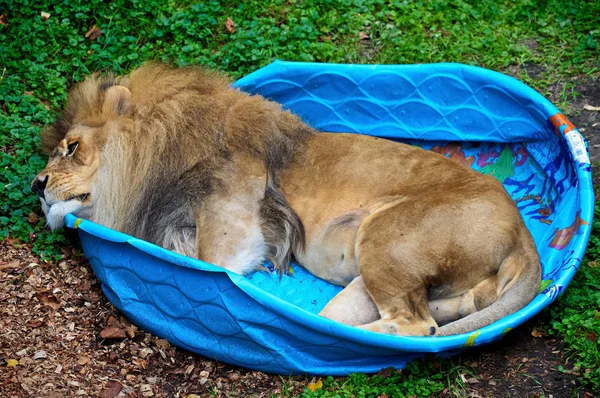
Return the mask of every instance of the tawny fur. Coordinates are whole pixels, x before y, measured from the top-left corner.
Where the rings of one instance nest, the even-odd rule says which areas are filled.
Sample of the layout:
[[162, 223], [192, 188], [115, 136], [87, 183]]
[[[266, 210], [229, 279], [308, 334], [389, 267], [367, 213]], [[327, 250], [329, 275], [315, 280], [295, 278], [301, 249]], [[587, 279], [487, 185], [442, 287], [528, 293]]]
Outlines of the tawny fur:
[[294, 257], [315, 275], [348, 288], [330, 302], [321, 315], [369, 330], [402, 335], [442, 335], [462, 333], [482, 327], [528, 304], [540, 283], [540, 263], [533, 241], [510, 197], [499, 182], [434, 153], [385, 140], [356, 135], [316, 133], [293, 114], [259, 96], [250, 96], [229, 87], [229, 81], [217, 73], [194, 67], [176, 69], [151, 63], [123, 77], [91, 77], [73, 89], [63, 115], [42, 134], [43, 147], [51, 156], [47, 167], [33, 180], [52, 228], [56, 228], [65, 209], [104, 225], [241, 273], [250, 272], [267, 259], [283, 272]]

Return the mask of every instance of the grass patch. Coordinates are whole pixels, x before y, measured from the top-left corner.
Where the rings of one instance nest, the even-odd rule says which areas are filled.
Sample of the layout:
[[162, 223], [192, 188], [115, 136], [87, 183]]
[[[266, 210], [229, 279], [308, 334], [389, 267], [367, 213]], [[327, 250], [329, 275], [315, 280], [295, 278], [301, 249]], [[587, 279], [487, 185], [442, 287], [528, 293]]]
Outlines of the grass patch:
[[586, 257], [564, 295], [546, 310], [551, 316], [551, 321], [548, 327], [550, 333], [562, 337], [569, 348], [569, 356], [572, 360], [575, 367], [575, 371], [585, 383], [589, 383], [595, 391], [600, 391], [600, 347], [598, 339], [600, 338], [600, 211], [600, 204], [597, 203], [595, 209], [595, 219], [593, 225], [593, 231], [588, 246]]
[[[153, 59], [180, 65], [198, 63], [222, 70], [237, 78], [271, 62], [277, 58], [286, 60], [349, 63], [395, 63], [460, 62], [499, 70], [531, 64], [540, 66], [540, 73], [534, 77], [521, 70], [519, 77], [545, 94], [549, 85], [566, 80], [573, 74], [600, 76], [600, 2], [593, 0], [572, 2], [531, 0], [504, 2], [485, 0], [479, 2], [351, 0], [306, 1], [274, 0], [267, 3], [261, 1], [119, 0], [108, 2], [97, 0], [50, 1], [18, 0], [0, 3], [0, 15], [5, 14], [8, 25], [0, 24], [0, 192], [0, 239], [8, 237], [32, 244], [34, 250], [42, 259], [58, 261], [62, 256], [66, 240], [62, 233], [51, 233], [45, 229], [36, 197], [29, 189], [29, 183], [47, 160], [37, 151], [39, 130], [51, 121], [64, 103], [68, 87], [94, 71], [103, 70], [125, 73], [145, 61]], [[597, 310], [600, 306], [598, 289], [600, 252], [600, 232], [596, 221], [586, 261], [565, 295], [551, 309], [553, 320], [549, 330], [564, 337], [581, 372], [582, 380], [600, 389], [598, 346], [593, 337], [600, 328]], [[457, 369], [432, 368], [431, 362], [417, 362], [402, 373], [383, 378], [354, 375], [342, 382], [327, 378], [321, 390], [304, 392], [306, 396], [429, 395], [456, 383]], [[565, 106], [577, 95], [568, 83], [558, 97], [558, 106]], [[84, 36], [95, 25], [103, 33], [94, 41]], [[235, 28], [225, 26], [228, 17], [235, 23]], [[47, 20], [42, 17], [42, 11], [51, 15]]]
[[384, 369], [376, 375], [370, 376], [363, 374], [353, 374], [343, 379], [336, 379], [332, 377], [328, 377], [322, 381], [322, 386], [318, 384], [314, 391], [309, 385], [301, 395], [303, 398], [316, 397], [332, 398], [337, 397], [405, 397], [429, 397], [445, 390], [460, 396], [464, 385], [463, 378], [469, 378], [475, 373], [471, 368], [460, 364], [460, 359], [451, 359], [440, 361], [433, 358], [415, 361], [409, 364], [402, 370]]

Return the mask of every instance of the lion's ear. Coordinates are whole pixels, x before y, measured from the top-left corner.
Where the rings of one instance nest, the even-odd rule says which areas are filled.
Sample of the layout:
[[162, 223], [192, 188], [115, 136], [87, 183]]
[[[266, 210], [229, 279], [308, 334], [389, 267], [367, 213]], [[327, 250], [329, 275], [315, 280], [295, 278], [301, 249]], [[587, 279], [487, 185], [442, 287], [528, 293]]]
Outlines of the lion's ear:
[[103, 115], [116, 116], [122, 116], [129, 113], [132, 108], [131, 97], [131, 93], [129, 89], [123, 86], [117, 85], [108, 88], [105, 93], [104, 102], [102, 108]]

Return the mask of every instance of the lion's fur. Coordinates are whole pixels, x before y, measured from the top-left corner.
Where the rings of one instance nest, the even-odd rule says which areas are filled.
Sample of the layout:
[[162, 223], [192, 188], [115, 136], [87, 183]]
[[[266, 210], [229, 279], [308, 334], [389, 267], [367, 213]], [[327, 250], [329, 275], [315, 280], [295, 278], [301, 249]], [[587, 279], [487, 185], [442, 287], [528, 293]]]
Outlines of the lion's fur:
[[465, 167], [441, 155], [410, 146], [360, 135], [316, 133], [296, 116], [259, 96], [251, 96], [229, 87], [229, 81], [219, 74], [196, 67], [175, 68], [151, 63], [123, 77], [92, 76], [72, 90], [64, 114], [42, 134], [43, 148], [52, 155], [47, 166], [35, 179], [32, 187], [40, 196], [52, 228], [57, 226], [65, 211], [73, 211], [96, 222], [190, 256], [197, 257], [240, 273], [247, 273], [267, 259], [284, 272], [293, 256], [315, 275], [337, 284], [349, 286], [322, 311], [326, 317], [379, 332], [413, 335], [461, 333], [480, 328], [525, 306], [536, 292], [540, 279], [540, 265], [535, 246], [513, 201], [498, 181]]

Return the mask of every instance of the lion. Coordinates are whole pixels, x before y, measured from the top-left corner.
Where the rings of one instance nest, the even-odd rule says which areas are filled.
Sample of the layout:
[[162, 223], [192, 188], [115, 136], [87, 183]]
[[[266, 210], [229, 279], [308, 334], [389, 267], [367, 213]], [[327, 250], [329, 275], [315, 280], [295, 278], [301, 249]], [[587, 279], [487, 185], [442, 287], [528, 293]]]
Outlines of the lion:
[[500, 182], [433, 152], [388, 140], [355, 134], [318, 132], [275, 102], [234, 89], [225, 75], [196, 66], [177, 68], [161, 64], [147, 64], [122, 77], [92, 75], [70, 91], [66, 107], [55, 123], [42, 131], [42, 147], [50, 156], [47, 166], [34, 178], [31, 189], [38, 194], [50, 229], [61, 227], [68, 212], [153, 243], [173, 251], [211, 263], [240, 274], [248, 274], [269, 260], [279, 272], [286, 272], [293, 258], [316, 276], [344, 288], [319, 314], [341, 323], [380, 333], [413, 336], [442, 336], [469, 332], [483, 327], [526, 306], [537, 292], [541, 277], [540, 261], [533, 240], [516, 206]]

